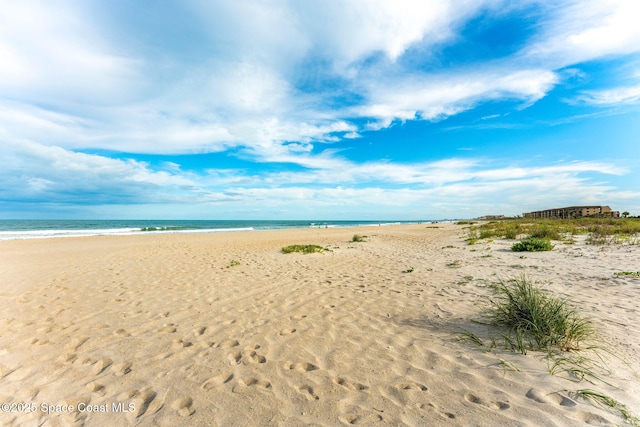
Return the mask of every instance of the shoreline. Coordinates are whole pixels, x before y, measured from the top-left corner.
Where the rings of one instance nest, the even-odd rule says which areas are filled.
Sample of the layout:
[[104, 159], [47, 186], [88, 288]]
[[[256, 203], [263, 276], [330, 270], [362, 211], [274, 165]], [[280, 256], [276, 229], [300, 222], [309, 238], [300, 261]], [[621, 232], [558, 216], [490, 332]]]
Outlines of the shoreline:
[[[133, 221], [115, 220], [113, 221], [104, 221], [112, 226], [95, 227], [94, 221], [79, 221], [80, 222], [91, 222], [94, 228], [85, 228], [69, 227], [70, 224], [77, 226], [77, 221], [58, 221], [67, 224], [68, 228], [52, 228], [30, 228], [0, 227], [0, 241], [68, 237], [121, 236], [155, 234], [203, 234], [281, 230], [316, 228], [341, 228], [407, 225], [413, 225], [438, 221], [319, 221], [275, 221], [246, 221], [242, 220], [232, 221], [173, 221], [169, 220], [155, 221]], [[201, 228], [201, 223], [208, 223], [209, 227]], [[120, 227], [113, 228], [113, 226], [121, 222]], [[43, 223], [52, 223], [43, 219]], [[137, 227], [131, 224], [137, 222]], [[211, 227], [214, 223], [218, 227]], [[16, 223], [25, 222], [16, 220]], [[169, 224], [159, 225], [164, 222]]]
[[[640, 413], [640, 374], [631, 367], [640, 365], [639, 279], [615, 276], [614, 272], [637, 268], [639, 246], [596, 247], [579, 242], [544, 253], [513, 253], [504, 239], [467, 246], [463, 226], [449, 223], [370, 227], [271, 230], [266, 233], [162, 234], [0, 241], [0, 303], [2, 307], [0, 346], [0, 386], [3, 402], [37, 404], [35, 413], [0, 413], [3, 426], [33, 423], [104, 425], [347, 425], [357, 423], [388, 425], [545, 425], [624, 424], [619, 414], [574, 397], [565, 390], [594, 389], [613, 397], [636, 414]], [[610, 359], [611, 376], [605, 378], [619, 389], [600, 384], [574, 383], [559, 375], [550, 375], [544, 356], [533, 352], [524, 356], [498, 348], [487, 350], [459, 339], [462, 330], [484, 336], [498, 333], [477, 322], [490, 295], [489, 283], [518, 276], [523, 273], [548, 291], [568, 298], [595, 322], [620, 360]], [[281, 247], [293, 244], [317, 244], [329, 249], [319, 254], [282, 254]], [[367, 235], [366, 242], [350, 242], [354, 232]], [[52, 405], [53, 413], [43, 413], [42, 405]]]

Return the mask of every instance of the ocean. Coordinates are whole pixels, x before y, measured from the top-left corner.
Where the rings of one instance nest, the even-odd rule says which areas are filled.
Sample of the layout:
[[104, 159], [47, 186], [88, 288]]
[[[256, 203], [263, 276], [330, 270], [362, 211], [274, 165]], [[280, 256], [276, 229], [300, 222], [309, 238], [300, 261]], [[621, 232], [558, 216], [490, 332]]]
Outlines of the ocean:
[[198, 233], [239, 232], [316, 227], [341, 227], [380, 226], [396, 224], [412, 224], [430, 221], [314, 221], [289, 220], [0, 220], [0, 240], [7, 240], [41, 238], [117, 235], [125, 235], [155, 233]]

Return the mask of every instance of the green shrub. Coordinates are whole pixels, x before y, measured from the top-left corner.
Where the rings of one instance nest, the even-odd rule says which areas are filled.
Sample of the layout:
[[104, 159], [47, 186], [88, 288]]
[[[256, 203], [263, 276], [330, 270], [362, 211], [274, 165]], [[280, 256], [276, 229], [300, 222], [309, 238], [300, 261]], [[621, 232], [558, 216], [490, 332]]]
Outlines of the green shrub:
[[364, 236], [356, 234], [352, 237], [352, 242], [363, 242], [367, 241], [364, 239], [368, 236]]
[[538, 251], [548, 251], [553, 250], [554, 246], [549, 240], [537, 238], [528, 238], [517, 243], [512, 246], [512, 251], [520, 252], [525, 251], [535, 252]]
[[314, 253], [318, 252], [322, 252], [325, 250], [323, 247], [316, 245], [290, 245], [282, 248], [282, 252], [287, 254], [294, 252], [300, 252], [306, 254]]

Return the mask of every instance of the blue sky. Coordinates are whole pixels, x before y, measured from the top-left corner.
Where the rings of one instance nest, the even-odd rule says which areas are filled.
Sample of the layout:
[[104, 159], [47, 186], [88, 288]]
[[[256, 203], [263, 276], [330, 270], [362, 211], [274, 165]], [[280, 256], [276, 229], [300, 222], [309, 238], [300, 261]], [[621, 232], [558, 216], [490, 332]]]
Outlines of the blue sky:
[[489, 214], [517, 215], [527, 211], [580, 204], [603, 204], [640, 216], [640, 12], [640, 3], [633, 0], [523, 1], [480, 0], [394, 1], [133, 1], [2, 1], [0, 37], [0, 218], [247, 219], [423, 219], [466, 218]]

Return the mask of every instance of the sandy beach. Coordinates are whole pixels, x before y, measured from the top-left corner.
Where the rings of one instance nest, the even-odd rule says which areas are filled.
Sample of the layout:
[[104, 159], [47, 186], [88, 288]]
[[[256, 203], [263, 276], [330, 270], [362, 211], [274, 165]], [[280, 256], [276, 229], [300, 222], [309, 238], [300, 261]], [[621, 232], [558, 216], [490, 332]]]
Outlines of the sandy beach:
[[[200, 234], [168, 234], [0, 241], [0, 400], [4, 404], [0, 424], [8, 426], [128, 425], [311, 426], [369, 425], [448, 426], [540, 426], [625, 425], [621, 414], [574, 396], [571, 391], [590, 388], [614, 398], [640, 415], [640, 278], [613, 273], [640, 270], [640, 245], [557, 245], [553, 251], [523, 254], [508, 250], [514, 241], [496, 240], [468, 246], [464, 226], [453, 224], [419, 224], [394, 226]], [[465, 329], [483, 337], [500, 333], [480, 322], [494, 282], [524, 275], [545, 289], [572, 300], [596, 325], [616, 357], [608, 358], [608, 384], [570, 381], [565, 374], [551, 375], [543, 353], [516, 354], [499, 347], [490, 350], [459, 338]], [[317, 254], [281, 253], [281, 247], [293, 244], [316, 244], [330, 249]], [[350, 242], [355, 233], [368, 236], [365, 242]]]

